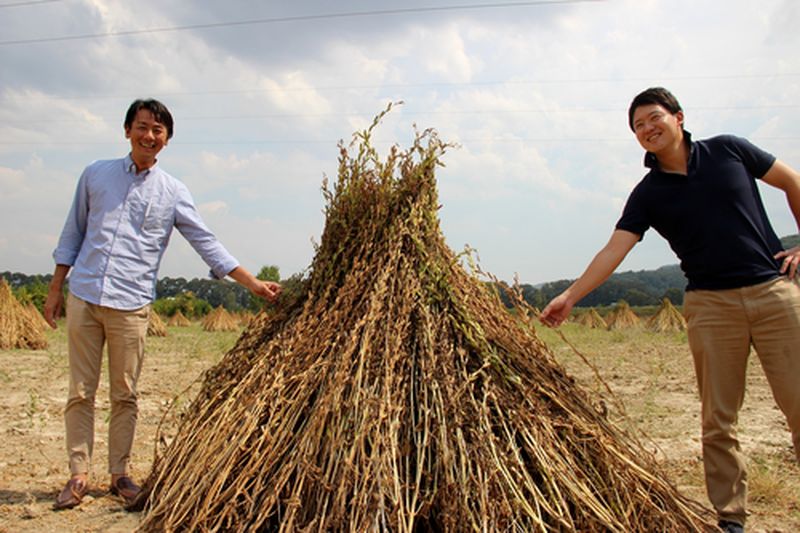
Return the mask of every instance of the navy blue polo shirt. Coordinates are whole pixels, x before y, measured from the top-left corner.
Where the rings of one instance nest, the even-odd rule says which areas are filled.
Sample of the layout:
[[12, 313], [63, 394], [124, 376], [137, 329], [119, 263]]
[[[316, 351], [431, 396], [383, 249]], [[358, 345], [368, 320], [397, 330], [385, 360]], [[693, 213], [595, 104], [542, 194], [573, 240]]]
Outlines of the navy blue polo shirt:
[[767, 217], [755, 180], [762, 178], [775, 162], [775, 157], [742, 138], [730, 135], [724, 135], [693, 142], [689, 133], [685, 132], [686, 141], [690, 147], [687, 175], [662, 172], [653, 153], [645, 154], [645, 165], [651, 169], [632, 191], [616, 227], [642, 236], [650, 226], [664, 237], [680, 260], [680, 265], [688, 280], [687, 290], [700, 289], [716, 290], [743, 287], [763, 282], [780, 275], [780, 264], [772, 256], [783, 249]]

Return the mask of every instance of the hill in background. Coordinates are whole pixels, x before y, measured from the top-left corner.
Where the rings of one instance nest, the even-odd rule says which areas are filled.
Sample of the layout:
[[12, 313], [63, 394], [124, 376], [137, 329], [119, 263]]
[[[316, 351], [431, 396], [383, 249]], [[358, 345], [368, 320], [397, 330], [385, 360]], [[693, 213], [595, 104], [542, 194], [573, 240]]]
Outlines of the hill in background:
[[[632, 306], [640, 306], [659, 305], [663, 298], [668, 298], [674, 305], [682, 305], [684, 292], [687, 281], [678, 264], [673, 264], [653, 270], [629, 271], [614, 274], [602, 285], [577, 303], [577, 307], [587, 307], [606, 306], [624, 300]], [[574, 278], [545, 283], [537, 286], [524, 284], [521, 286], [525, 300], [531, 305], [540, 309], [572, 283]], [[800, 245], [800, 234], [781, 237], [782, 246], [786, 249]]]
[[[612, 305], [623, 299], [632, 306], [643, 306], [660, 305], [665, 296], [675, 305], [682, 305], [684, 291], [687, 281], [678, 264], [659, 267], [653, 270], [627, 271], [613, 274], [607, 281], [579, 302], [577, 307], [595, 307]], [[161, 278], [157, 285], [157, 298], [168, 298], [190, 291], [197, 297], [206, 301], [213, 307], [222, 306], [230, 310], [239, 310], [251, 307], [251, 299], [248, 291], [234, 282], [208, 279]], [[0, 276], [7, 280], [18, 297], [24, 301], [30, 301], [41, 310], [45, 299], [51, 275], [30, 275], [14, 272], [0, 272]], [[523, 297], [531, 305], [540, 309], [572, 283], [575, 279], [565, 279], [539, 284], [522, 284]], [[785, 249], [800, 245], [800, 234], [780, 238]], [[282, 280], [285, 284], [291, 280]]]

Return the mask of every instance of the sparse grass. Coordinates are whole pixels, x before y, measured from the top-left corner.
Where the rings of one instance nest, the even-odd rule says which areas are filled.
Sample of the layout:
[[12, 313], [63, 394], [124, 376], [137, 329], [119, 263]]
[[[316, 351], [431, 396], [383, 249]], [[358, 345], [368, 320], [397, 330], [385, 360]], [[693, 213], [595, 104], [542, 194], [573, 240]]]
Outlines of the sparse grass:
[[[706, 503], [701, 453], [699, 416], [700, 404], [697, 395], [693, 364], [685, 332], [655, 333], [640, 327], [611, 331], [593, 329], [567, 322], [560, 329], [566, 339], [593, 365], [624, 406], [626, 417], [615, 408], [615, 402], [607, 401], [612, 417], [616, 417], [621, 426], [638, 435], [655, 447], [674, 483], [687, 495]], [[753, 354], [750, 359], [746, 399], [740, 418], [739, 435], [749, 466], [749, 509], [752, 515], [748, 523], [748, 531], [790, 532], [800, 530], [800, 468], [791, 447], [791, 437], [773, 399], [757, 357]], [[554, 353], [558, 361], [585, 387], [606, 399], [609, 395], [594, 373], [562, 339], [557, 331], [537, 326], [537, 332]]]
[[28, 401], [25, 408], [25, 413], [28, 417], [29, 427], [34, 427], [35, 423], [35, 418], [40, 409], [40, 405], [39, 397], [38, 393], [34, 390], [28, 390]]
[[[35, 511], [33, 518], [25, 518], [20, 510], [26, 493], [57, 492], [63, 482], [65, 459], [63, 449], [63, 406], [67, 382], [66, 331], [62, 322], [58, 330], [48, 332], [48, 351], [0, 351], [0, 384], [6, 395], [0, 425], [7, 429], [0, 459], [0, 481], [8, 496], [0, 501], [0, 531], [69, 531], [134, 530], [139, 521], [138, 513], [120, 513], [119, 503], [112, 498], [99, 497], [80, 511], [80, 521], [64, 524], [64, 516], [50, 512], [51, 498], [43, 497], [29, 507]], [[643, 433], [660, 449], [659, 458], [673, 481], [683, 493], [701, 502], [706, 501], [700, 452], [697, 396], [691, 359], [684, 334], [655, 334], [642, 329], [611, 332], [567, 324], [561, 328], [568, 340], [589, 359], [624, 404], [629, 422], [624, 425], [629, 431]], [[750, 517], [747, 530], [753, 533], [800, 531], [800, 470], [790, 446], [790, 437], [775, 406], [759, 365], [753, 357], [740, 432], [749, 463]], [[134, 452], [134, 475], [139, 480], [147, 472], [154, 445], [155, 425], [176, 396], [234, 345], [238, 333], [204, 332], [197, 323], [188, 328], [170, 328], [167, 338], [149, 338], [140, 388], [142, 392], [142, 409]], [[536, 331], [580, 385], [605, 398], [608, 394], [591, 371], [554, 331], [540, 326]], [[105, 481], [105, 445], [97, 442], [94, 478]], [[37, 391], [36, 411], [44, 418], [31, 429], [26, 411], [31, 390]], [[179, 397], [171, 412], [177, 413], [194, 395], [193, 390]], [[98, 423], [98, 440], [103, 438], [107, 426]], [[619, 417], [612, 401], [607, 402], [612, 416]], [[32, 477], [29, 472], [40, 472], [40, 477]], [[772, 417], [760, 424], [757, 418]]]

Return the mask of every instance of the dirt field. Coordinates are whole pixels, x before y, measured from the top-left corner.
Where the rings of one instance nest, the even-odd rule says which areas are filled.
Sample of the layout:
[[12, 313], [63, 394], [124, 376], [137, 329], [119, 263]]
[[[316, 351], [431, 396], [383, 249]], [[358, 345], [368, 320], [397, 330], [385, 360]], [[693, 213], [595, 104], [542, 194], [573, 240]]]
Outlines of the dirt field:
[[[0, 351], [0, 432], [4, 441], [0, 451], [0, 533], [67, 531], [71, 532], [125, 532], [134, 530], [139, 522], [139, 513], [125, 513], [118, 499], [108, 494], [108, 477], [106, 469], [108, 402], [105, 376], [98, 396], [95, 453], [90, 494], [79, 508], [55, 513], [50, 506], [68, 476], [63, 440], [63, 409], [67, 384], [66, 349], [63, 328], [49, 334], [50, 348], [40, 351]], [[654, 334], [637, 330], [606, 332], [569, 324], [561, 328], [567, 339], [592, 362], [623, 404], [627, 415], [623, 419], [608, 401], [617, 422], [643, 438], [669, 472], [672, 479], [685, 494], [705, 503], [699, 441], [698, 404], [689, 352], [683, 334]], [[750, 504], [752, 512], [748, 532], [800, 532], [800, 469], [794, 458], [786, 425], [775, 405], [757, 362], [753, 357], [739, 433], [750, 463]], [[169, 328], [168, 338], [148, 338], [147, 356], [140, 384], [140, 419], [132, 466], [133, 478], [140, 481], [148, 474], [158, 423], [177, 394], [181, 403], [191, 399], [196, 389], [195, 379], [234, 343], [237, 333], [206, 333], [196, 325], [189, 328]], [[587, 388], [607, 397], [608, 393], [592, 371], [553, 331], [544, 330], [541, 335], [572, 374]], [[168, 416], [163, 427], [170, 428], [175, 420]]]

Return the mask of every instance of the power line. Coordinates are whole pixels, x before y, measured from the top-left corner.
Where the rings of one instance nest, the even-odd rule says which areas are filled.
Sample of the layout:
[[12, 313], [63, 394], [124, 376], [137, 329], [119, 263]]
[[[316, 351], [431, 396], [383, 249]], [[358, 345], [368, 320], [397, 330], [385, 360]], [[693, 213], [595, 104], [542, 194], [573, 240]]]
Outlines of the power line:
[[[278, 89], [264, 88], [254, 88], [196, 91], [155, 92], [151, 96], [159, 98], [189, 96], [235, 95], [240, 94], [267, 93], [279, 91], [285, 93], [366, 90], [375, 90], [427, 88], [457, 88], [507, 86], [604, 83], [639, 82], [653, 82], [653, 77], [579, 78], [554, 78], [550, 79], [493, 81], [402, 83], [386, 84], [309, 86]], [[687, 81], [701, 81], [800, 77], [798, 72], [777, 73], [733, 74], [657, 77], [664, 82]], [[128, 99], [141, 97], [140, 93], [127, 95], [123, 94], [99, 94], [59, 95], [39, 93], [25, 95], [25, 98], [42, 98], [62, 100], [103, 99]], [[0, 101], [12, 99], [7, 91], [6, 94], [0, 94]]]
[[[613, 143], [636, 143], [635, 139], [631, 137], [542, 137], [530, 138], [501, 136], [501, 137], [467, 138], [452, 138], [454, 142], [463, 145], [499, 143], [598, 143], [602, 142]], [[266, 145], [324, 145], [335, 146], [341, 139], [321, 139], [317, 140], [305, 139], [254, 139], [232, 140], [206, 139], [208, 140], [175, 140], [170, 142], [170, 146], [243, 146]], [[81, 146], [112, 145], [119, 146], [125, 144], [119, 139], [118, 141], [20, 141], [0, 141], [0, 146]], [[800, 138], [796, 136], [750, 136], [750, 141], [776, 141], [797, 142]], [[375, 144], [395, 144], [398, 140], [380, 139], [372, 139]]]
[[0, 4], [0, 9], [4, 8], [15, 7], [20, 7], [36, 5], [41, 4], [60, 2], [64, 0], [28, 0], [30, 1], [25, 1]]
[[[583, 107], [585, 108], [536, 109], [524, 108], [512, 109], [467, 109], [425, 110], [404, 109], [399, 111], [403, 116], [502, 115], [515, 114], [550, 114], [554, 115], [596, 113], [618, 113], [625, 111], [625, 107]], [[179, 117], [181, 121], [246, 121], [272, 119], [327, 118], [348, 117], [356, 115], [369, 116], [373, 112], [356, 110], [348, 112], [287, 113], [262, 113], [215, 115], [187, 115]], [[691, 113], [709, 111], [751, 111], [774, 110], [788, 110], [800, 108], [800, 104], [766, 104], [764, 105], [747, 105], [693, 106], [686, 109]], [[82, 118], [56, 119], [52, 118], [32, 119], [31, 118], [4, 120], [2, 124], [34, 124], [38, 123], [61, 124], [111, 122], [117, 122], [121, 119], [118, 115]]]
[[537, 6], [584, 3], [604, 2], [607, 0], [532, 0], [528, 1], [440, 6], [433, 6], [413, 8], [398, 8], [381, 10], [359, 11], [256, 19], [199, 24], [132, 30], [124, 30], [101, 33], [0, 41], [0, 46], [71, 41], [146, 34], [240, 26], [296, 22], [329, 19], [337, 19], [361, 17], [458, 11]]

